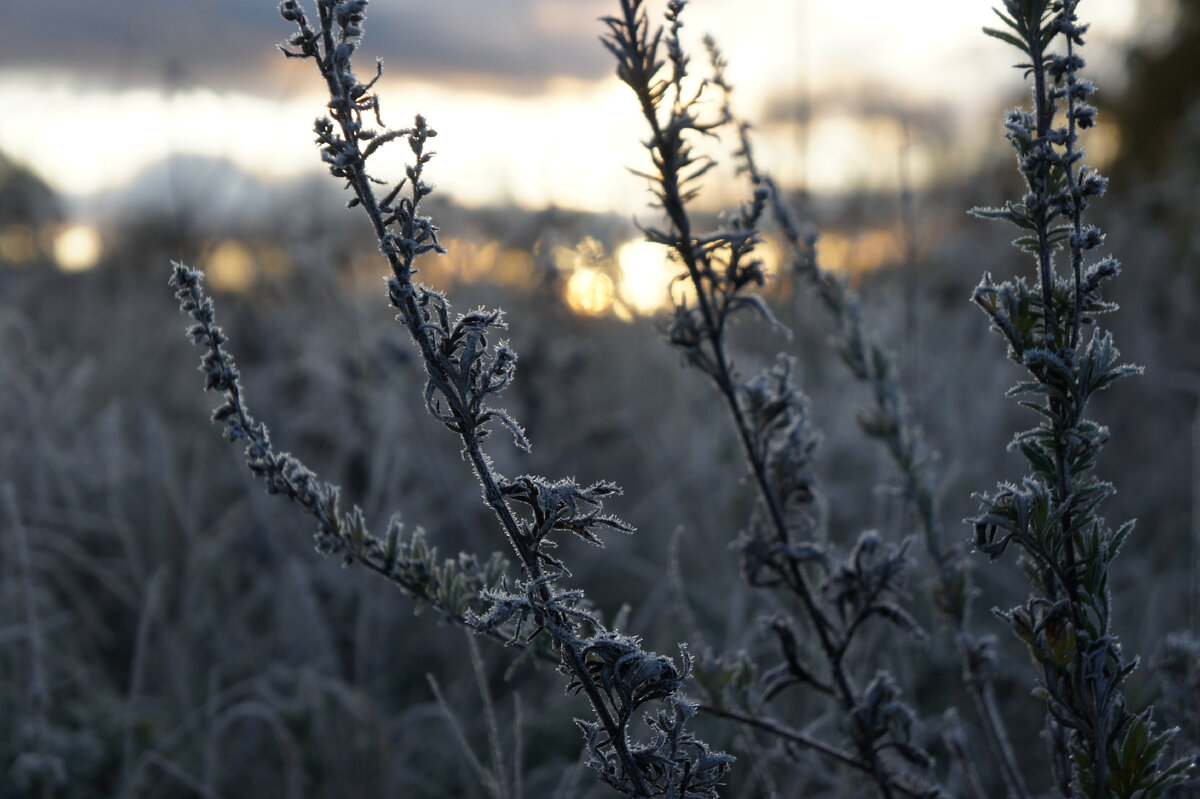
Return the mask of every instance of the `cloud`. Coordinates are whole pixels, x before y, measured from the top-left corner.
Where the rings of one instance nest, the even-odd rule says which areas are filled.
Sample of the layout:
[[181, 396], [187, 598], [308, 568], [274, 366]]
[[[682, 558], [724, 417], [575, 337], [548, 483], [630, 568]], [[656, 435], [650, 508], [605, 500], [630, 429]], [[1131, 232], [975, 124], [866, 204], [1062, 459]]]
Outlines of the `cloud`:
[[774, 125], [795, 125], [821, 118], [843, 116], [869, 123], [887, 120], [903, 124], [915, 138], [930, 142], [947, 142], [954, 130], [954, 116], [951, 108], [939, 98], [918, 96], [903, 88], [879, 81], [859, 80], [824, 89], [806, 98], [803, 92], [791, 87], [768, 95], [763, 113], [756, 123], [763, 127]]
[[[279, 54], [271, 47], [289, 34], [288, 24], [279, 17], [274, 0], [189, 0], [183, 2], [156, 0], [43, 0], [11, 4], [0, 30], [0, 69], [65, 72], [91, 83], [102, 83], [111, 88], [161, 88], [167, 81], [222, 90], [262, 93], [267, 75], [278, 74]], [[556, 78], [595, 80], [611, 74], [610, 61], [597, 39], [602, 29], [597, 19], [612, 9], [607, 0], [378, 0], [368, 10], [366, 43], [363, 52], [364, 71], [376, 55], [383, 58], [390, 77], [406, 76], [459, 85], [486, 81], [489, 89], [518, 94], [534, 93]]]

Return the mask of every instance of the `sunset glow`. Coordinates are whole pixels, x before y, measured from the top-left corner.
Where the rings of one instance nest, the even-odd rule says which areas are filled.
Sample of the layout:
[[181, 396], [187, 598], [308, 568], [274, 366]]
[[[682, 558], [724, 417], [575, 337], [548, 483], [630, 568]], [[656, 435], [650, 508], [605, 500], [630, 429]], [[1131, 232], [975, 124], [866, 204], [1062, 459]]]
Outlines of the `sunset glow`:
[[619, 293], [622, 300], [638, 313], [649, 314], [668, 305], [672, 299], [671, 287], [672, 281], [681, 270], [669, 257], [669, 251], [665, 246], [638, 239], [624, 244], [615, 251], [620, 273]]
[[205, 271], [208, 281], [213, 290], [235, 292], [244, 291], [252, 286], [257, 276], [257, 272], [252, 254], [246, 246], [234, 240], [226, 240], [217, 245], [207, 259]]
[[[889, 0], [848, 5], [807, 0], [747, 0], [738, 4], [698, 4], [689, 8], [688, 37], [717, 32], [729, 61], [738, 112], [756, 121], [764, 157], [784, 185], [800, 181], [818, 193], [894, 182], [900, 137], [888, 123], [815, 108], [808, 132], [800, 136], [791, 119], [762, 119], [772, 102], [821, 98], [832, 91], [850, 97], [873, 85], [896, 102], [952, 106], [960, 116], [994, 108], [1008, 54], [979, 44], [978, 27], [994, 22], [986, 5], [934, 0], [919, 15]], [[120, 187], [156, 161], [180, 153], [227, 159], [264, 180], [277, 180], [320, 169], [310, 131], [313, 118], [325, 110], [311, 64], [269, 59], [271, 45], [285, 34], [281, 20], [278, 30], [262, 30], [264, 53], [230, 53], [255, 65], [234, 88], [209, 83], [126, 86], [93, 78], [93, 70], [34, 69], [0, 61], [0, 148], [37, 171], [55, 189], [69, 195], [90, 195]], [[430, 179], [461, 202], [627, 212], [646, 203], [645, 189], [626, 169], [645, 166], [644, 129], [631, 96], [615, 77], [540, 74], [536, 89], [506, 89], [503, 74], [493, 80], [407, 75], [384, 41], [375, 43], [389, 68], [378, 87], [387, 123], [398, 127], [420, 111], [439, 132]], [[601, 26], [565, 0], [548, 0], [539, 6], [532, 35], [581, 42], [580, 60], [596, 64]], [[1133, 0], [1095, 0], [1093, 33], [1128, 31], [1137, 21]], [[954, 147], [916, 148], [913, 178], [918, 183], [959, 154], [969, 140], [959, 130]], [[375, 159], [381, 177], [402, 176], [404, 147]], [[381, 23], [400, 24], [393, 9], [374, 10]], [[466, 19], [458, 32], [466, 43], [479, 34]], [[162, 54], [189, 69], [189, 52]], [[595, 44], [597, 54], [581, 49], [584, 41]]]
[[566, 286], [566, 300], [571, 309], [580, 314], [598, 316], [607, 313], [612, 307], [615, 292], [612, 279], [599, 270], [588, 268], [576, 270], [569, 279]]
[[901, 257], [901, 249], [896, 233], [886, 229], [867, 230], [852, 236], [835, 231], [823, 232], [817, 242], [818, 259], [823, 267], [832, 271], [847, 273], [853, 277], [876, 270], [890, 262], [898, 263]]
[[55, 259], [62, 270], [70, 272], [84, 271], [93, 268], [99, 260], [102, 253], [102, 242], [99, 231], [95, 227], [85, 224], [73, 224], [61, 229], [55, 236], [53, 242], [53, 251]]

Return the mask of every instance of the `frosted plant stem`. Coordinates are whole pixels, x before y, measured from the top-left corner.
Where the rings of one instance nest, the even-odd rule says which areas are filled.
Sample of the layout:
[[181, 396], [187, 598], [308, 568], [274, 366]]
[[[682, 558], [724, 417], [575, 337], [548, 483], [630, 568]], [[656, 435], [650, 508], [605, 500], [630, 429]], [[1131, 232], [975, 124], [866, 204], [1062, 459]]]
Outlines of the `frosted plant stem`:
[[48, 686], [45, 675], [42, 631], [36, 608], [32, 566], [26, 530], [21, 518], [13, 484], [6, 482], [3, 487], [5, 509], [15, 535], [25, 609], [30, 671], [28, 687], [28, 696], [33, 712], [35, 750], [43, 773], [39, 781], [42, 799], [50, 799], [55, 792], [52, 782], [48, 747], [49, 739], [49, 726], [47, 718], [49, 703]]
[[[1107, 429], [1083, 416], [1090, 397], [1121, 378], [1141, 372], [1140, 367], [1121, 363], [1110, 334], [1097, 327], [1096, 317], [1117, 307], [1102, 298], [1100, 286], [1119, 272], [1119, 263], [1109, 255], [1084, 268], [1083, 254], [1104, 242], [1100, 230], [1081, 221], [1091, 197], [1103, 195], [1108, 181], [1081, 162], [1077, 132], [1095, 125], [1096, 108], [1085, 102], [1095, 88], [1078, 74], [1086, 62], [1077, 54], [1089, 26], [1077, 23], [1076, 0], [1005, 0], [995, 11], [1005, 26], [984, 32], [1020, 50], [1028, 61], [1018, 65], [1033, 82], [1033, 110], [1009, 110], [1004, 124], [1027, 192], [999, 208], [974, 208], [974, 215], [1011, 222], [1023, 232], [1013, 244], [1035, 258], [1038, 284], [1031, 289], [1023, 278], [997, 284], [986, 274], [972, 296], [1007, 342], [1008, 357], [1025, 370], [1025, 377], [1008, 395], [1032, 397], [1020, 403], [1041, 415], [1035, 427], [1018, 433], [1012, 443], [1027, 459], [1031, 473], [1017, 482], [1001, 483], [994, 493], [976, 493], [981, 512], [973, 519], [975, 548], [995, 560], [1014, 544], [1021, 549], [1032, 592], [1022, 605], [997, 613], [1026, 645], [1037, 669], [1040, 696], [1048, 703], [1046, 728], [1055, 787], [1064, 797], [1157, 796], [1186, 780], [1190, 759], [1168, 762], [1161, 756], [1175, 731], [1155, 732], [1150, 707], [1136, 714], [1127, 708], [1123, 684], [1138, 662], [1126, 658], [1113, 629], [1109, 569], [1134, 530], [1132, 520], [1112, 531], [1098, 512], [1099, 505], [1116, 490], [1093, 474], [1097, 455], [1109, 437]], [[1072, 276], [1060, 281], [1054, 271], [1054, 252], [1069, 248]], [[1083, 344], [1080, 331], [1084, 323], [1093, 328], [1090, 342]], [[1067, 124], [1054, 123], [1064, 98]], [[1055, 39], [1066, 44], [1059, 52], [1046, 49]]]
[[1200, 639], [1200, 395], [1197, 395], [1192, 427], [1192, 476], [1191, 499], [1191, 590], [1192, 600], [1190, 604], [1191, 630], [1194, 638]]
[[450, 727], [453, 735], [460, 749], [480, 783], [493, 799], [500, 799], [500, 792], [496, 773], [489, 773], [475, 754], [466, 735], [444, 696], [439, 683], [432, 673], [426, 673], [426, 679], [445, 720]]
[[133, 762], [135, 729], [135, 712], [141, 698], [145, 676], [145, 665], [148, 654], [152, 625], [156, 620], [162, 599], [163, 589], [169, 575], [167, 566], [158, 566], [147, 582], [137, 624], [131, 661], [128, 691], [125, 700], [127, 717], [125, 721], [122, 748], [122, 775], [128, 775]]
[[495, 784], [499, 799], [513, 799], [510, 791], [512, 786], [507, 777], [500, 746], [500, 732], [495, 710], [495, 706], [487, 680], [487, 674], [476, 641], [469, 631], [465, 633], [473, 671], [476, 679], [482, 702]]
[[[483, 488], [486, 503], [493, 510], [529, 577], [534, 580], [541, 576], [540, 565], [521, 533], [517, 522], [506, 502], [473, 427], [464, 425], [460, 434], [476, 476]], [[560, 649], [564, 663], [580, 682], [600, 722], [609, 733], [628, 776], [636, 782], [643, 793], [647, 791], [639, 769], [633, 759], [624, 736], [587, 671], [579, 651], [559, 635], [552, 624], [556, 647]], [[420, 324], [421, 315], [413, 295], [409, 294], [401, 314], [402, 319], [420, 350], [427, 365], [430, 378], [448, 398], [454, 397], [448, 376], [441, 371], [430, 335]], [[386, 241], [387, 234], [378, 202], [363, 173], [357, 172], [351, 180], [355, 194], [368, 216], [381, 244]], [[399, 255], [385, 249], [385, 254], [395, 275], [408, 277], [411, 273], [411, 266], [402, 262]], [[549, 599], [549, 590], [543, 585], [538, 589], [544, 602]], [[352, 131], [346, 130], [346, 140], [357, 147]], [[418, 191], [414, 181], [413, 192]]]
[[[378, 121], [378, 98], [355, 77], [349, 61], [362, 34], [366, 0], [319, 0], [320, 31], [313, 31], [296, 0], [285, 0], [280, 11], [300, 29], [287, 43], [299, 51], [284, 49], [286, 55], [313, 59], [326, 82], [331, 100], [328, 107], [341, 135], [327, 117], [315, 123], [322, 154], [334, 176], [345, 178], [355, 197], [350, 205], [362, 205], [391, 270], [388, 294], [421, 354], [427, 371], [426, 404], [429, 411], [460, 437], [464, 453], [526, 576], [523, 598], [495, 595], [492, 613], [478, 624], [489, 629], [496, 624], [487, 619], [511, 618], [514, 598], [539, 630], [548, 630], [573, 686], [586, 695], [600, 725], [584, 728], [592, 743], [592, 758], [607, 781], [638, 796], [650, 795], [649, 778], [632, 755], [626, 728], [635, 707], [651, 698], [673, 699], [673, 718], [660, 714], [657, 723], [671, 728], [658, 747], [675, 740], [674, 749], [654, 753], [668, 758], [672, 766], [652, 779], [669, 782], [667, 789], [699, 792], [711, 789], [727, 767], [729, 757], [711, 752], [704, 744], [684, 734], [680, 724], [693, 710], [676, 692], [683, 678], [671, 665], [639, 649], [635, 640], [606, 633], [586, 643], [578, 636], [569, 594], [553, 595], [550, 584], [567, 572], [546, 555], [541, 545], [552, 529], [566, 529], [596, 543], [594, 527], [632, 531], [621, 522], [600, 516], [598, 498], [617, 491], [607, 484], [572, 493], [538, 477], [523, 477], [513, 484], [496, 473], [481, 444], [487, 421], [501, 419], [522, 447], [528, 448], [523, 433], [506, 413], [482, 406], [483, 399], [502, 390], [510, 382], [515, 355], [505, 344], [498, 347], [491, 362], [478, 360], [487, 327], [501, 327], [498, 311], [482, 320], [480, 313], [462, 317], [450, 330], [447, 304], [442, 297], [412, 283], [416, 258], [427, 251], [443, 252], [430, 221], [416, 214], [422, 198], [434, 190], [421, 179], [422, 168], [433, 155], [424, 151], [426, 140], [435, 134], [418, 115], [415, 128], [381, 132], [364, 129], [363, 114], [373, 110]], [[417, 160], [407, 170], [407, 197], [394, 204], [403, 182], [382, 201], [377, 198], [366, 170], [366, 159], [382, 144], [405, 138]], [[614, 659], [607, 668], [634, 668], [621, 679], [640, 680], [642, 685], [604, 685], [607, 700], [583, 655], [584, 647], [601, 660], [620, 656], [638, 667], [620, 667]], [[526, 528], [514, 513], [507, 494], [530, 504], [537, 522]], [[601, 751], [607, 747], [616, 756], [621, 774], [613, 774]], [[580, 501], [592, 504], [598, 511], [590, 515], [576, 510]], [[570, 508], [571, 518], [559, 518], [563, 504]]]
[[706, 705], [701, 708], [707, 715], [737, 722], [739, 725], [767, 732], [778, 738], [819, 753], [841, 764], [871, 776], [871, 770], [860, 759], [810, 735], [789, 728], [765, 716], [752, 715]]
[[[559, 635], [554, 624], [555, 645], [561, 652], [563, 661], [571, 672], [580, 682], [600, 722], [609, 733], [628, 776], [637, 783], [640, 791], [647, 792], [640, 770], [632, 758], [622, 727], [616, 723], [598, 689], [587, 670], [581, 654], [576, 646]], [[477, 476], [483, 485], [489, 506], [493, 509], [521, 556], [523, 565], [532, 579], [537, 579], [541, 574], [540, 565], [525, 545], [512, 511], [504, 501], [493, 474], [477, 440], [468, 440], [464, 433], [464, 439]], [[539, 589], [543, 602], [549, 599], [549, 590], [543, 586]]]
[[[1016, 760], [1007, 731], [996, 706], [993, 683], [981, 670], [975, 639], [967, 627], [966, 592], [955, 589], [955, 565], [944, 548], [944, 532], [932, 486], [932, 477], [921, 470], [928, 457], [919, 451], [920, 434], [909, 421], [903, 398], [904, 392], [894, 367], [875, 374], [852, 368], [848, 371], [857, 379], [871, 384], [879, 416], [894, 421], [883, 443], [904, 482], [905, 492], [921, 522], [925, 547], [935, 565], [941, 596], [950, 605], [943, 611], [952, 624], [965, 685], [983, 725], [990, 748], [999, 765], [1011, 795], [1020, 799], [1030, 799], [1030, 794]], [[806, 278], [836, 322], [840, 347], [858, 346], [853, 361], [871, 369], [883, 351], [864, 328], [854, 292], [819, 265], [813, 236], [804, 236], [791, 208], [785, 203], [772, 177], [759, 169], [748, 125], [739, 123], [740, 157], [750, 182], [768, 192], [770, 209], [791, 256], [793, 272]], [[909, 261], [915, 260], [915, 222], [911, 217], [911, 192], [905, 189], [905, 224]], [[732, 117], [729, 99], [731, 89], [722, 79], [717, 81], [725, 93], [725, 114]], [[713, 60], [721, 58], [713, 48]]]
[[524, 795], [523, 780], [524, 740], [523, 734], [524, 714], [523, 706], [519, 692], [513, 692], [513, 728], [514, 732], [512, 745], [513, 749], [512, 760], [512, 766], [513, 770], [511, 795], [512, 799], [523, 799]]
[[[938, 504], [928, 479], [922, 479], [916, 467], [915, 435], [905, 435], [907, 424], [899, 419], [887, 448], [904, 481], [905, 490], [921, 522], [925, 546], [935, 566], [941, 595], [951, 603], [945, 615], [952, 623], [965, 686], [972, 699], [992, 752], [1000, 767], [1010, 794], [1019, 799], [1032, 799], [1019, 767], [1004, 723], [996, 705], [993, 681], [977, 667], [977, 643], [967, 627], [965, 602], [958, 600], [962, 595], [955, 587], [956, 574], [944, 548], [944, 530], [936, 510]], [[743, 128], [743, 148], [751, 179], [769, 189], [773, 213], [795, 262], [794, 271], [807, 277], [813, 283], [822, 302], [843, 330], [842, 341], [861, 341], [866, 350], [875, 346], [862, 326], [856, 302], [849, 289], [839, 289], [836, 279], [820, 266], [812, 243], [803, 239], [790, 208], [784, 203], [772, 179], [757, 170], [747, 136]], [[903, 392], [898, 380], [889, 376], [884, 390], [874, 392], [883, 413], [899, 417], [899, 403], [890, 408], [886, 398], [901, 396]]]
[[[659, 118], [659, 104], [663, 90], [655, 82], [655, 55], [642, 49], [640, 3], [635, 0], [621, 0], [622, 18], [608, 21], [615, 34], [609, 48], [619, 55], [622, 45], [637, 52], [627, 52], [621, 75], [634, 91], [652, 135], [647, 143], [656, 168], [655, 181], [657, 198], [674, 231], [672, 246], [694, 288], [711, 360], [710, 373], [728, 409], [779, 546], [787, 546], [791, 538], [780, 499], [767, 474], [766, 453], [759, 452], [739, 397], [734, 375], [725, 346], [724, 313], [718, 313], [710, 301], [696, 251], [697, 246], [681, 183], [703, 173], [703, 169], [687, 178], [680, 174], [681, 165], [689, 163], [681, 135], [689, 126], [698, 129], [689, 112], [674, 104], [665, 127]], [[818, 602], [808, 577], [793, 559], [788, 559], [784, 579], [799, 599], [813, 627], [826, 660], [838, 703], [847, 713], [857, 706], [859, 698], [842, 661], [853, 629], [839, 634]], [[863, 746], [859, 754], [883, 798], [894, 797], [895, 783], [874, 746]], [[681, 57], [675, 66], [677, 80], [682, 70]], [[677, 15], [682, 3], [670, 12]], [[676, 17], [668, 16], [677, 27]]]

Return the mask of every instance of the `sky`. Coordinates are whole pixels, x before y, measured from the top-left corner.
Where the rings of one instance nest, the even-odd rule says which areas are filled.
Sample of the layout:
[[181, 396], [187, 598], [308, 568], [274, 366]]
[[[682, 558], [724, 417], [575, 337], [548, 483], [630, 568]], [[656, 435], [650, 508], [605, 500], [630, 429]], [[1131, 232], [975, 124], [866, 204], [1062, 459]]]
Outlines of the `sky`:
[[[272, 0], [44, 0], [9, 4], [0, 37], [0, 148], [68, 197], [102, 199], [171, 154], [226, 159], [265, 181], [281, 181], [321, 168], [311, 134], [312, 119], [323, 112], [322, 83], [311, 62], [283, 58], [273, 46], [290, 32]], [[761, 158], [783, 183], [827, 191], [895, 183], [898, 153], [906, 146], [917, 182], [953, 162], [977, 156], [983, 127], [998, 141], [1001, 111], [1021, 97], [1021, 74], [1009, 68], [1016, 52], [978, 31], [996, 22], [987, 0], [925, 0], [916, 4], [882, 0], [692, 0], [685, 13], [685, 32], [693, 43], [712, 32], [725, 52], [740, 114], [756, 122]], [[375, 56], [384, 59], [384, 79], [378, 86], [385, 122], [399, 128], [420, 111], [440, 133], [429, 175], [437, 185], [467, 205], [514, 203], [531, 209], [549, 205], [628, 214], [646, 199], [645, 185], [627, 170], [646, 165], [641, 122], [631, 93], [615, 79], [610, 57], [598, 42], [602, 15], [617, 12], [617, 0], [376, 0], [369, 7], [359, 72], [370, 74]], [[1159, 0], [1086, 0], [1081, 11], [1094, 25], [1089, 49], [1101, 90], [1122, 46], [1145, 33]], [[813, 114], [804, 134], [794, 125], [797, 109], [807, 101]], [[908, 131], [895, 120], [904, 108]], [[402, 170], [398, 159], [379, 170]]]

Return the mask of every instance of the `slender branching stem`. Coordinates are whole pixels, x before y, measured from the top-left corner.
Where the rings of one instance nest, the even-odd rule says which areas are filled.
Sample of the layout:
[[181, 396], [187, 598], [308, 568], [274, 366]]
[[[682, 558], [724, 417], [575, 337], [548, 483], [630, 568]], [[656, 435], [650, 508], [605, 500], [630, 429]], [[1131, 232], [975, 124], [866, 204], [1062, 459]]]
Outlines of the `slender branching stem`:
[[[1134, 528], [1131, 522], [1111, 531], [1096, 510], [1115, 489], [1090, 473], [1108, 432], [1083, 416], [1091, 394], [1140, 369], [1120, 362], [1110, 335], [1094, 328], [1091, 341], [1083, 347], [1081, 326], [1095, 324], [1095, 316], [1116, 307], [1101, 300], [1100, 285], [1119, 271], [1111, 256], [1084, 269], [1084, 253], [1102, 243], [1100, 231], [1081, 222], [1090, 197], [1102, 194], [1107, 182], [1078, 163], [1083, 154], [1077, 145], [1079, 130], [1094, 125], [1095, 109], [1084, 101], [1094, 88], [1077, 76], [1085, 61], [1077, 55], [1087, 26], [1077, 24], [1075, 0], [1004, 0], [1004, 10], [996, 12], [1007, 28], [984, 31], [1022, 51], [1029, 61], [1021, 65], [1033, 79], [1033, 114], [1020, 109], [1008, 113], [1006, 127], [1028, 190], [1021, 202], [975, 212], [984, 218], [1006, 219], [1030, 234], [1014, 242], [1037, 260], [1038, 287], [1031, 291], [1023, 280], [995, 285], [987, 275], [973, 296], [1008, 342], [1009, 357], [1027, 370], [1029, 377], [1011, 393], [1043, 395], [1044, 402], [1023, 402], [1043, 416], [1037, 427], [1019, 434], [1014, 442], [1030, 463], [1033, 473], [1018, 484], [1003, 484], [995, 494], [980, 494], [981, 513], [974, 521], [976, 547], [994, 559], [1014, 542], [1025, 551], [1034, 593], [1025, 604], [1000, 614], [1029, 648], [1037, 667], [1048, 709], [1047, 726], [1056, 788], [1062, 796], [1157, 795], [1184, 780], [1191, 763], [1159, 759], [1172, 734], [1154, 732], [1148, 710], [1136, 715], [1127, 710], [1121, 685], [1137, 664], [1125, 659], [1111, 629], [1111, 596], [1107, 585], [1111, 563]], [[1060, 284], [1053, 268], [1054, 252], [1068, 244], [1073, 278]], [[1055, 117], [1065, 96], [1067, 125], [1056, 126]], [[1067, 40], [1060, 53], [1047, 47], [1058, 38]]]
[[[434, 385], [451, 406], [451, 412], [461, 421], [460, 435], [476, 477], [481, 483], [487, 505], [493, 510], [528, 577], [536, 583], [542, 576], [541, 564], [527, 541], [500, 488], [496, 474], [483, 450], [477, 425], [465, 406], [466, 398], [459, 396], [435, 351], [436, 346], [430, 333], [422, 323], [422, 315], [414, 293], [408, 292], [404, 298], [400, 316], [420, 351]], [[628, 777], [633, 780], [640, 793], [647, 793], [648, 789], [629, 749], [622, 725], [618, 724], [588, 671], [578, 647], [559, 633], [566, 621], [560, 618], [548, 626], [568, 670], [579, 682], [600, 722], [608, 734]], [[334, 117], [340, 124], [351, 164], [365, 165], [354, 124], [355, 110], [344, 86], [339, 86], [337, 72], [322, 68], [334, 100], [331, 106]], [[364, 170], [360, 168], [349, 174], [349, 182], [381, 245], [386, 245], [389, 236], [379, 202]], [[401, 281], [411, 280], [413, 269], [412, 257], [405, 259], [400, 253], [381, 246], [392, 272]], [[332, 46], [327, 7], [320, 3], [327, 54]], [[411, 201], [414, 207], [422, 200], [420, 179], [410, 179]], [[543, 602], [550, 602], [549, 589], [543, 584], [536, 588]], [[413, 238], [414, 230], [403, 231], [407, 237]]]
[[[671, 246], [695, 292], [701, 339], [697, 344], [706, 352], [706, 370], [724, 399], [778, 547], [785, 550], [793, 541], [781, 498], [769, 474], [766, 449], [760, 445], [740, 395], [739, 381], [726, 347], [725, 327], [733, 303], [715, 288], [714, 267], [702, 253], [704, 245], [696, 238], [686, 205], [691, 194], [684, 184], [708, 168], [702, 167], [685, 177], [683, 170], [695, 167], [684, 135], [690, 131], [702, 133], [728, 121], [728, 112], [714, 125], [698, 123], [681, 85], [686, 63], [678, 37], [680, 3], [672, 4], [667, 15], [672, 27], [668, 34], [673, 76], [669, 81], [659, 77], [656, 50], [663, 31], [648, 36], [644, 13], [636, 0], [622, 0], [622, 17], [608, 20], [613, 33], [609, 46], [621, 63], [619, 73], [633, 90], [651, 134], [647, 143], [656, 171], [651, 177], [658, 201], [671, 226], [671, 233], [651, 237]], [[866, 616], [866, 610], [855, 613], [844, 627], [838, 628], [818, 601], [811, 580], [795, 559], [787, 558], [772, 567], [800, 602], [812, 626], [825, 659], [835, 696], [843, 712], [850, 713], [861, 699], [844, 662], [851, 640]], [[880, 756], [885, 745], [857, 738], [862, 765], [884, 797], [893, 797], [899, 786]], [[861, 597], [864, 609], [872, 606], [886, 586], [881, 584]], [[663, 95], [670, 92], [671, 102], [665, 120], [660, 116]], [[732, 274], [738, 255], [731, 252], [728, 272]]]

